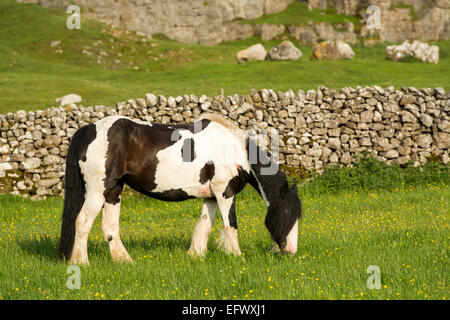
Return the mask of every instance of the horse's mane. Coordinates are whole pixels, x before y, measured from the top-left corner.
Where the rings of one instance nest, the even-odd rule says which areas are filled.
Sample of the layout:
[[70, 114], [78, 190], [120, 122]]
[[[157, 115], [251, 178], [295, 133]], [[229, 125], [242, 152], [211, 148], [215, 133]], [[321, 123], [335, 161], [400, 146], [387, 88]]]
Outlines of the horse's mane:
[[238, 126], [221, 114], [217, 113], [205, 113], [200, 116], [198, 120], [202, 120], [205, 119], [219, 124], [225, 127], [226, 128], [234, 130], [239, 129]]

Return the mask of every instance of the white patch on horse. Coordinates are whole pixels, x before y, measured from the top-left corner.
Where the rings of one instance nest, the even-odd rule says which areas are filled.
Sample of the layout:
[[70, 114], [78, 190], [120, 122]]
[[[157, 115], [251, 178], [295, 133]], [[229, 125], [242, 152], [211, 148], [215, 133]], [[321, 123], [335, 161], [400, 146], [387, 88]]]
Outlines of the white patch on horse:
[[120, 202], [115, 204], [105, 203], [102, 214], [102, 228], [105, 238], [105, 240], [109, 242], [109, 246], [112, 258], [116, 261], [122, 261], [131, 262], [132, 260], [124, 246], [121, 240], [119, 232], [120, 203]]
[[209, 234], [210, 236], [212, 226], [214, 222], [218, 207], [216, 200], [203, 199], [202, 214], [198, 222], [195, 227], [190, 248], [187, 252], [191, 255], [196, 254], [200, 256], [204, 255], [207, 249], [207, 245]]
[[[223, 192], [230, 179], [238, 174], [238, 165], [249, 173], [249, 165], [246, 155], [246, 151], [241, 142], [233, 132], [219, 124], [211, 122], [204, 130], [194, 134], [188, 130], [179, 130], [179, 140], [172, 145], [159, 151], [156, 156], [158, 160], [158, 163], [155, 174], [155, 181], [156, 187], [153, 191], [158, 192], [162, 192], [174, 189], [181, 189], [191, 196], [200, 197], [210, 196], [204, 192], [209, 189], [214, 193]], [[184, 161], [181, 155], [184, 140], [188, 138], [192, 138], [194, 142], [194, 150], [190, 150], [195, 153], [195, 150], [201, 150], [192, 161], [188, 162]], [[209, 161], [213, 162], [215, 170], [211, 183], [201, 184], [199, 180], [201, 170]]]

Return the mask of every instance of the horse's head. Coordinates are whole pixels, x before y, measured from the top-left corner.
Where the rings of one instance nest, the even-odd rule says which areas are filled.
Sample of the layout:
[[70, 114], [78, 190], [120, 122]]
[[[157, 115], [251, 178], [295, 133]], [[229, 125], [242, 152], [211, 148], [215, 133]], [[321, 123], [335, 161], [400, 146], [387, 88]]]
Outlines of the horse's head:
[[269, 205], [268, 212], [265, 221], [266, 226], [271, 234], [271, 236], [282, 252], [287, 252], [291, 254], [295, 254], [297, 250], [298, 228], [298, 220], [301, 215], [301, 201], [298, 195], [296, 183], [291, 187], [275, 201]]

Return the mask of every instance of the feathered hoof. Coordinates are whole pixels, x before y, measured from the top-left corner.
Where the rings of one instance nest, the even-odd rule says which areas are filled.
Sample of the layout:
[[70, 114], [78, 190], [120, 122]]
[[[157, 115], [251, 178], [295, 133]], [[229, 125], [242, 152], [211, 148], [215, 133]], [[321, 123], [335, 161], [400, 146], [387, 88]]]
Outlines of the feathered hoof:
[[238, 242], [238, 236], [237, 229], [236, 229], [232, 227], [226, 227], [221, 230], [221, 232], [218, 241], [218, 245], [225, 253], [229, 254], [233, 254], [237, 256], [241, 256], [241, 253]]
[[114, 250], [111, 250], [111, 254], [113, 259], [115, 262], [124, 263], [132, 263], [134, 262], [127, 252], [122, 252]]
[[79, 250], [74, 249], [70, 259], [69, 262], [71, 264], [78, 265], [89, 266], [90, 264], [88, 259], [87, 256], [83, 256]]
[[192, 257], [204, 257], [206, 255], [206, 251], [205, 249], [201, 249], [195, 248], [191, 245], [191, 246], [187, 252], [188, 255]]

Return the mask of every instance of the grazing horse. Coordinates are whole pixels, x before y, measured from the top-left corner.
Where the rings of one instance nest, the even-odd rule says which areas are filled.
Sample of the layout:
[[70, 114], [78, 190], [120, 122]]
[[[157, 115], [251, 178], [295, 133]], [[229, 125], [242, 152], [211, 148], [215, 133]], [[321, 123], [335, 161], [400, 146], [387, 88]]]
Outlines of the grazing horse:
[[[190, 124], [167, 125], [150, 123], [121, 116], [110, 116], [78, 129], [71, 140], [66, 161], [65, 194], [60, 241], [58, 253], [59, 258], [74, 263], [89, 264], [87, 249], [88, 234], [98, 214], [102, 210], [102, 229], [113, 259], [117, 261], [132, 261], [120, 238], [119, 231], [119, 221], [121, 194], [125, 184], [145, 195], [165, 201], [181, 201], [193, 198], [203, 198], [201, 217], [196, 225], [188, 253], [192, 255], [202, 255], [206, 253], [208, 239], [218, 208], [224, 221], [218, 243], [225, 252], [240, 255], [235, 207], [235, 197], [248, 182], [260, 193], [268, 208], [265, 223], [273, 240], [281, 251], [293, 254], [297, 251], [298, 221], [301, 215], [301, 202], [298, 196], [296, 185], [289, 187], [285, 174], [279, 169], [269, 175], [262, 173], [272, 157], [264, 152], [249, 137], [223, 117], [210, 114]], [[257, 150], [255, 161], [250, 161], [250, 150]]]

